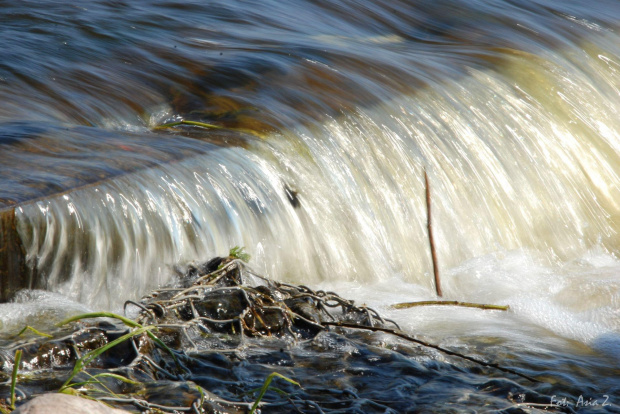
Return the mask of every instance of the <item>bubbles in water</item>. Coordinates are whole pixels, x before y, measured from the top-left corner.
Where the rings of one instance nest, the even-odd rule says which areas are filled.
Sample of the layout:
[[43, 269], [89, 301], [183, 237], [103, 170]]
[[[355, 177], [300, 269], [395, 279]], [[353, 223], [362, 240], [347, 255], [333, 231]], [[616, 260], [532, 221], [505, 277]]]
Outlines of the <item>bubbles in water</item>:
[[22, 290], [16, 294], [12, 302], [0, 304], [0, 314], [1, 316], [0, 333], [5, 333], [13, 335], [28, 325], [40, 330], [44, 331], [54, 324], [70, 316], [91, 311], [87, 306], [70, 299], [63, 295], [47, 291], [37, 290]]

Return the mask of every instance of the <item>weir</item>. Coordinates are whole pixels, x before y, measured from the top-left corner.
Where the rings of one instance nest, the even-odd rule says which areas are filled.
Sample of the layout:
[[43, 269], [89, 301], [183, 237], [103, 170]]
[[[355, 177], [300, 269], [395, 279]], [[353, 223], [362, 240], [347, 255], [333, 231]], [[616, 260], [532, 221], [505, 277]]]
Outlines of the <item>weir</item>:
[[[84, 186], [81, 190], [33, 202], [24, 202], [15, 210], [29, 269], [45, 269], [45, 282], [37, 284], [36, 277], [27, 276], [28, 285], [57, 289], [83, 301], [114, 296], [121, 283], [129, 283], [134, 293], [166, 281], [171, 265], [220, 253], [235, 245], [245, 245], [254, 256], [258, 269], [284, 281], [293, 269], [307, 281], [319, 282], [328, 278], [364, 281], [385, 280], [395, 273], [431, 289], [431, 262], [427, 244], [423, 170], [428, 171], [432, 193], [439, 265], [447, 270], [470, 259], [500, 250], [525, 249], [536, 253], [544, 263], [570, 262], [597, 245], [611, 253], [617, 251], [620, 189], [613, 184], [620, 167], [617, 120], [607, 107], [619, 97], [609, 95], [607, 86], [615, 83], [615, 72], [607, 73], [608, 61], [598, 56], [598, 46], [584, 43], [580, 56], [558, 53], [544, 58], [512, 51], [498, 70], [470, 70], [470, 75], [372, 106], [274, 134], [264, 140], [252, 139], [243, 146], [218, 146], [177, 136], [166, 140], [163, 152], [151, 132], [119, 141], [117, 132], [94, 129], [100, 145], [108, 145], [99, 160], [104, 165], [109, 159], [122, 166], [122, 155], [140, 168], [142, 147], [149, 152], [146, 162], [159, 165]], [[86, 135], [93, 129], [81, 128], [78, 132]], [[286, 249], [297, 252], [294, 261]]]
[[[37, 258], [27, 259], [27, 250], [18, 229], [19, 212], [37, 205], [44, 205], [59, 199], [90, 191], [102, 186], [109, 186], [121, 179], [132, 180], [131, 175], [149, 170], [156, 171], [164, 165], [170, 165], [225, 146], [243, 146], [251, 136], [231, 130], [216, 130], [205, 133], [190, 130], [189, 137], [152, 134], [146, 138], [137, 134], [125, 135], [122, 141], [115, 132], [83, 127], [59, 128], [41, 125], [28, 125], [6, 124], [1, 126], [3, 150], [0, 156], [0, 162], [5, 168], [0, 171], [0, 262], [0, 302], [7, 301], [20, 289], [49, 289], [50, 285], [47, 279], [49, 268], [39, 269]], [[94, 247], [84, 244], [78, 248], [85, 251]], [[25, 128], [26, 133], [17, 133], [18, 127]], [[73, 269], [65, 267], [64, 271], [71, 273]], [[75, 161], [82, 155], [84, 162]], [[75, 141], [81, 139], [85, 140], [78, 145]]]
[[[283, 281], [294, 275], [309, 283], [336, 280], [370, 283], [398, 276], [425, 289], [432, 287], [425, 221], [423, 170], [428, 171], [433, 200], [439, 266], [446, 270], [497, 251], [528, 251], [546, 264], [570, 263], [595, 247], [612, 254], [618, 253], [620, 216], [618, 110], [618, 45], [613, 14], [597, 9], [614, 10], [612, 1], [574, 17], [571, 5], [558, 6], [558, 10], [534, 3], [504, 9], [492, 4], [480, 8], [449, 2], [441, 3], [400, 4], [398, 11], [379, 2], [351, 15], [324, 5], [303, 4], [310, 19], [297, 26], [270, 25], [251, 39], [244, 34], [246, 18], [260, 27], [273, 10], [262, 9], [250, 17], [233, 5], [220, 5], [225, 16], [238, 16], [230, 21], [194, 5], [219, 32], [192, 23], [193, 11], [172, 9], [185, 17], [162, 25], [160, 5], [132, 11], [153, 25], [131, 33], [113, 32], [110, 43], [87, 30], [79, 36], [90, 48], [58, 48], [49, 67], [32, 61], [38, 41], [18, 50], [0, 74], [2, 106], [0, 192], [4, 236], [10, 244], [0, 265], [5, 274], [19, 270], [20, 274], [0, 296], [5, 300], [19, 285], [57, 290], [85, 303], [105, 297], [118, 300], [116, 292], [122, 288], [137, 294], [164, 281], [171, 265], [219, 254], [235, 245], [245, 245], [259, 270]], [[175, 135], [166, 138], [151, 131], [155, 126], [184, 117], [215, 122], [230, 128], [266, 129], [267, 140], [249, 139], [215, 131], [197, 137], [217, 145]], [[106, 6], [96, 14], [104, 26], [116, 27], [117, 11]], [[14, 16], [27, 27], [32, 16], [19, 12]], [[287, 19], [299, 23], [298, 17], [282, 10]], [[113, 306], [104, 300], [93, 305]]]

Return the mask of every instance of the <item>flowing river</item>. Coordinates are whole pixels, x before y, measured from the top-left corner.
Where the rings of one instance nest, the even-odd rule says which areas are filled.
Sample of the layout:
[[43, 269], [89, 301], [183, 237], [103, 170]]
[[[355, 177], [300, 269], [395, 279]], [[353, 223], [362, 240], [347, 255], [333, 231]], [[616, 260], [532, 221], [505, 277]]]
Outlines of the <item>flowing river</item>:
[[[9, 303], [0, 304], [1, 333], [8, 334], [27, 324], [43, 329], [62, 317], [90, 309], [119, 310], [125, 300], [137, 298], [170, 281], [176, 267], [226, 254], [232, 246], [245, 246], [253, 270], [277, 280], [330, 290], [373, 307], [396, 321], [407, 331], [452, 349], [544, 373], [548, 386], [537, 388], [541, 403], [582, 412], [620, 412], [620, 3], [616, 1], [484, 0], [419, 0], [163, 1], [88, 0], [77, 2], [0, 0], [0, 209], [14, 213], [15, 230], [23, 246], [29, 280]], [[424, 172], [428, 174], [436, 252], [445, 299], [511, 306], [509, 312], [449, 307], [391, 308], [394, 303], [436, 299], [427, 227]], [[457, 400], [467, 407], [467, 394], [436, 388], [435, 400]], [[215, 126], [171, 125], [179, 121], [194, 121]], [[482, 408], [473, 400], [470, 413]]]

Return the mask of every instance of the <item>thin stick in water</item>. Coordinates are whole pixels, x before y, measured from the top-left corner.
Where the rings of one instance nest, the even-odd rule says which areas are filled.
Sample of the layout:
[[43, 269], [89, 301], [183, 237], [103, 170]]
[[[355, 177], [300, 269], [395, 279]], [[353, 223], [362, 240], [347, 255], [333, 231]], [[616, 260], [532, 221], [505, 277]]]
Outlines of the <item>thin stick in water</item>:
[[510, 309], [508, 305], [502, 305], [482, 304], [466, 302], [452, 301], [421, 301], [417, 302], [412, 302], [400, 303], [392, 305], [391, 307], [397, 309], [404, 309], [413, 307], [424, 306], [433, 306], [437, 305], [442, 306], [451, 306], [466, 307], [482, 309], [489, 310], [496, 310], [507, 311]]
[[437, 258], [432, 229], [431, 204], [430, 188], [428, 178], [428, 176], [425, 169], [424, 172], [425, 183], [426, 193], [427, 220], [428, 235], [432, 259], [433, 268], [435, 285], [436, 291], [438, 297], [442, 297], [442, 293], [438, 267], [437, 262]]

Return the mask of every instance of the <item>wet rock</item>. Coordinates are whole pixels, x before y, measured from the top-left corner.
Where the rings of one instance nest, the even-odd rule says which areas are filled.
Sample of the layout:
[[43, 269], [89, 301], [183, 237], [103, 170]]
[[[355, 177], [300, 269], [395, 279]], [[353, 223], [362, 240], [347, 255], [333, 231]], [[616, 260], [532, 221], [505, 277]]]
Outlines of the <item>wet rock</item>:
[[57, 414], [127, 414], [128, 411], [112, 408], [100, 402], [95, 401], [71, 395], [56, 393], [52, 393], [39, 396], [29, 401], [16, 409], [13, 413], [18, 414], [48, 414], [52, 413]]

